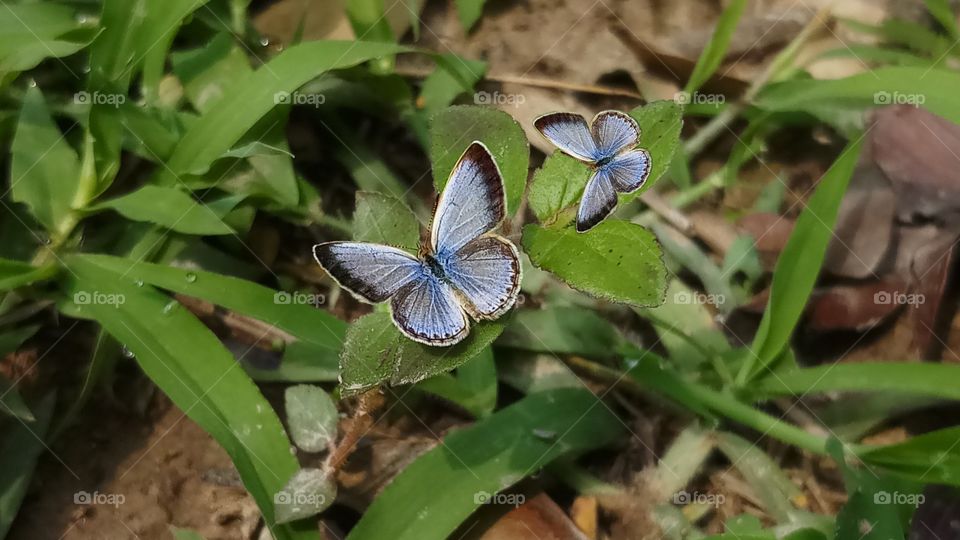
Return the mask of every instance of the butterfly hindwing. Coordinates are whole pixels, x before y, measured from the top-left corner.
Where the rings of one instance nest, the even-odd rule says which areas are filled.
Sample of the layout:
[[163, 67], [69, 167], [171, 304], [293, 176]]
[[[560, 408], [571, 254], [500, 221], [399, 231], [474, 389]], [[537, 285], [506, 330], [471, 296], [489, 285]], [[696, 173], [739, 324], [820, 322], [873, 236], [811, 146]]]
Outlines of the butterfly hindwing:
[[360, 299], [369, 303], [379, 303], [388, 299], [404, 286], [410, 283], [423, 272], [422, 263], [412, 255], [400, 249], [377, 244], [358, 242], [327, 242], [313, 246], [314, 256], [317, 261], [341, 286]]
[[608, 171], [615, 190], [622, 193], [631, 193], [643, 186], [649, 176], [651, 163], [649, 153], [642, 149], [635, 149], [616, 155], [604, 168]]
[[562, 151], [579, 160], [592, 163], [598, 161], [601, 157], [597, 144], [583, 116], [571, 113], [558, 112], [544, 115], [537, 118], [534, 123], [535, 127], [551, 142]]
[[455, 344], [465, 338], [469, 330], [469, 323], [466, 315], [451, 287], [432, 274], [426, 273], [399, 289], [391, 301], [392, 318], [396, 325], [407, 337], [424, 344], [436, 346], [446, 346]]
[[617, 204], [617, 196], [608, 168], [602, 167], [595, 170], [588, 181], [579, 205], [576, 224], [576, 231], [585, 232], [597, 225], [611, 213]]
[[603, 111], [596, 115], [591, 124], [591, 133], [600, 153], [603, 158], [611, 158], [620, 152], [636, 146], [639, 142], [640, 136], [640, 128], [637, 122], [627, 114], [619, 111]]
[[488, 235], [474, 239], [445, 261], [444, 268], [446, 275], [462, 299], [466, 310], [476, 319], [495, 319], [511, 308], [516, 301], [520, 288], [520, 266], [519, 255], [514, 245], [505, 239], [495, 235]]
[[472, 240], [496, 227], [505, 217], [505, 195], [502, 179], [498, 168], [491, 154], [481, 142], [475, 142], [470, 145], [457, 162], [438, 201], [436, 211], [431, 229], [431, 241], [434, 252], [441, 257], [454, 253]]

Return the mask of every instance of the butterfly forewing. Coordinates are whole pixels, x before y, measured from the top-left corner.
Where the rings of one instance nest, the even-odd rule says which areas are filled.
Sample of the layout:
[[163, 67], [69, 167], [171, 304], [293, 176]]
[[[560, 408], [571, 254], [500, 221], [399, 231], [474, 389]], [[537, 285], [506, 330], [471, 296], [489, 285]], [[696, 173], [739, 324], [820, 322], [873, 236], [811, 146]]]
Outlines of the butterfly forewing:
[[597, 114], [594, 118], [591, 125], [591, 133], [598, 147], [599, 152], [603, 158], [609, 158], [624, 150], [634, 147], [639, 143], [640, 135], [640, 128], [636, 121], [627, 114], [617, 111], [604, 111]]
[[354, 242], [328, 242], [314, 246], [314, 256], [317, 261], [341, 286], [362, 300], [371, 303], [379, 303], [388, 299], [404, 286], [410, 283], [423, 273], [423, 267], [421, 261], [405, 251], [393, 247], [370, 243]]
[[598, 147], [584, 118], [578, 114], [560, 112], [544, 115], [537, 118], [534, 123], [536, 128], [550, 141], [562, 151], [579, 160], [592, 163], [598, 161], [601, 157]]
[[505, 198], [503, 184], [499, 170], [492, 156], [482, 143], [474, 142], [467, 149], [457, 162], [439, 199], [432, 227], [431, 238], [433, 250], [439, 257], [444, 258], [457, 251], [475, 238], [495, 228], [505, 217]]
[[464, 306], [475, 319], [495, 319], [512, 307], [516, 300], [520, 289], [520, 265], [518, 253], [514, 245], [505, 239], [494, 235], [488, 235], [476, 239], [468, 243], [445, 263], [444, 268], [448, 278], [464, 302]]
[[469, 326], [467, 317], [451, 287], [431, 274], [426, 274], [401, 288], [394, 296], [391, 303], [393, 321], [402, 332], [413, 340], [430, 345], [441, 346], [452, 345], [462, 340], [468, 334]]

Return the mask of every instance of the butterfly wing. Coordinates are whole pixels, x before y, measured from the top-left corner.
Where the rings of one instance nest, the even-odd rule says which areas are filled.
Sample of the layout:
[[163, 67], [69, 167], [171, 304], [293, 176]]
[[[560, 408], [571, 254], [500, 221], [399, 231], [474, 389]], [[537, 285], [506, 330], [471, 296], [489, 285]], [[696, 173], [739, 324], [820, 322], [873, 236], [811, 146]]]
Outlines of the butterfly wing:
[[579, 160], [591, 163], [598, 161], [602, 156], [595, 140], [583, 116], [571, 113], [559, 112], [544, 115], [537, 118], [534, 124], [541, 134], [562, 151]]
[[516, 301], [520, 288], [521, 271], [518, 251], [512, 243], [501, 237], [494, 235], [486, 235], [473, 240], [444, 262], [444, 270], [448, 278], [461, 298], [467, 311], [477, 320], [494, 320], [511, 308]]
[[360, 300], [370, 303], [383, 302], [424, 273], [421, 261], [404, 251], [396, 248], [371, 243], [338, 241], [319, 244], [313, 247], [314, 256], [318, 263], [344, 288]]
[[393, 320], [402, 333], [411, 339], [431, 346], [447, 346], [455, 344], [467, 336], [469, 329], [469, 323], [466, 315], [451, 287], [430, 273], [425, 273], [398, 289], [391, 302]]
[[457, 162], [439, 199], [431, 229], [433, 251], [442, 259], [456, 252], [472, 240], [496, 227], [504, 219], [506, 206], [503, 182], [498, 168], [488, 149], [481, 142], [473, 142]]
[[593, 139], [595, 139], [599, 154], [603, 157], [611, 157], [624, 150], [634, 147], [639, 143], [640, 135], [640, 128], [636, 121], [627, 114], [619, 111], [602, 111], [595, 116], [591, 124], [591, 131]]
[[594, 171], [585, 188], [578, 210], [576, 228], [577, 232], [585, 232], [594, 227], [609, 215], [617, 204], [617, 195], [614, 188], [609, 168], [601, 167]]
[[632, 193], [641, 187], [646, 181], [649, 176], [651, 168], [651, 159], [649, 153], [642, 149], [635, 149], [617, 155], [603, 168], [607, 170], [615, 190], [624, 193]]

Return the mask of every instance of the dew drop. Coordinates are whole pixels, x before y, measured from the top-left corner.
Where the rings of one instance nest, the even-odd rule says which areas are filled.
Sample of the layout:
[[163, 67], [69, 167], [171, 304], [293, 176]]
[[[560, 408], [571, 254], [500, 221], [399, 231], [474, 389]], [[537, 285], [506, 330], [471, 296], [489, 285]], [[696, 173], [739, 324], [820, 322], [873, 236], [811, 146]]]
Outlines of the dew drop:
[[193, 283], [197, 281], [197, 276], [194, 272], [190, 272], [186, 274], [185, 278], [188, 283]]
[[259, 40], [260, 45], [264, 47], [265, 47], [269, 46], [270, 42], [269, 38], [263, 37]]
[[135, 281], [135, 285], [138, 287], [143, 287], [144, 283], [144, 281], [140, 279], [139, 279]]
[[557, 436], [556, 431], [549, 430], [538, 428], [532, 429], [532, 434], [536, 437], [542, 440], [549, 441], [554, 440]]
[[178, 302], [174, 300], [170, 300], [162, 309], [162, 313], [166, 315], [171, 313], [176, 307], [178, 303]]
[[130, 359], [135, 358], [135, 354], [125, 345], [123, 345], [121, 349], [121, 354], [125, 357]]

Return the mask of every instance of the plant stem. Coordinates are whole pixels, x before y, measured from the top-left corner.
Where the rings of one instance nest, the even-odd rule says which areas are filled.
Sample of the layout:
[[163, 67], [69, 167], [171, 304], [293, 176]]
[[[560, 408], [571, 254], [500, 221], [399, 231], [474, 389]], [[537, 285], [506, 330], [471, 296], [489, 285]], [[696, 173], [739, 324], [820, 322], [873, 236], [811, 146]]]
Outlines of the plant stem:
[[811, 434], [797, 427], [780, 420], [739, 401], [732, 396], [686, 380], [671, 373], [648, 361], [642, 361], [630, 370], [630, 377], [624, 377], [618, 371], [580, 357], [571, 357], [566, 360], [571, 367], [603, 381], [615, 384], [623, 390], [638, 395], [645, 395], [647, 388], [663, 394], [681, 403], [695, 405], [689, 408], [706, 408], [755, 430], [786, 443], [819, 455], [828, 455], [827, 448], [828, 439]]

